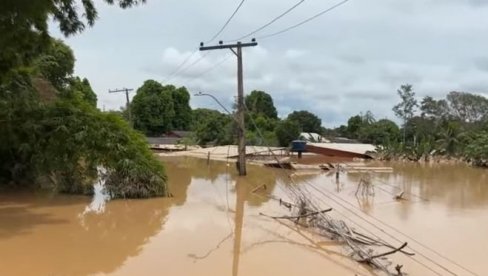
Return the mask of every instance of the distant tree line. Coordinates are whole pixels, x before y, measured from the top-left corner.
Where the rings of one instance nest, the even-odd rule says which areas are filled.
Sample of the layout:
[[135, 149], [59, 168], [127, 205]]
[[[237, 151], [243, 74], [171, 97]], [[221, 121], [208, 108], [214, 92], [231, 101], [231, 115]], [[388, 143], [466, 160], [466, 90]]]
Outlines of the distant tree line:
[[[186, 87], [176, 87], [172, 85], [163, 85], [153, 80], [147, 80], [138, 90], [131, 104], [131, 109], [133, 116], [134, 128], [150, 136], [155, 135], [163, 135], [172, 130], [189, 130], [195, 132], [192, 142], [202, 145], [212, 144], [217, 145], [231, 144], [236, 143], [236, 128], [235, 111], [231, 114], [224, 114], [216, 110], [201, 108], [192, 110], [189, 104], [190, 97]], [[301, 132], [310, 132], [323, 133], [321, 118], [307, 111], [294, 111], [283, 120], [279, 118], [271, 96], [265, 92], [256, 90], [248, 94], [245, 98], [245, 106], [246, 110], [245, 121], [247, 144], [251, 145], [288, 146], [291, 141], [298, 138]]]
[[430, 96], [423, 97], [419, 102], [415, 96], [412, 85], [407, 84], [401, 86], [397, 91], [401, 101], [393, 107], [394, 114], [403, 121], [400, 128], [394, 122], [387, 119], [375, 120], [373, 114], [369, 112], [351, 117], [346, 124], [332, 131], [336, 134], [364, 142], [376, 144], [382, 156], [387, 159], [402, 158], [416, 161], [422, 159], [427, 160], [435, 156], [463, 159], [481, 166], [488, 166], [488, 99], [482, 96], [471, 93], [453, 91], [448, 93], [444, 99], [435, 99]]

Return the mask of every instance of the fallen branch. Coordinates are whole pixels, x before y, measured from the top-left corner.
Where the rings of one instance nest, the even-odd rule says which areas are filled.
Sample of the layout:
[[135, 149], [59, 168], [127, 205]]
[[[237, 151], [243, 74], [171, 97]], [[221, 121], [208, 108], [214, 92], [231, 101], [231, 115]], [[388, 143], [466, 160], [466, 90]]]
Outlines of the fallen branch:
[[406, 247], [408, 243], [406, 241], [403, 245], [398, 248], [395, 249], [387, 252], [375, 255], [369, 257], [359, 261], [359, 262], [363, 262], [370, 263], [373, 259], [382, 257], [393, 254], [397, 252]]
[[331, 208], [320, 211], [314, 212], [296, 216], [271, 216], [261, 213], [258, 214], [274, 219], [296, 219], [303, 218], [320, 214], [332, 211], [332, 208]]

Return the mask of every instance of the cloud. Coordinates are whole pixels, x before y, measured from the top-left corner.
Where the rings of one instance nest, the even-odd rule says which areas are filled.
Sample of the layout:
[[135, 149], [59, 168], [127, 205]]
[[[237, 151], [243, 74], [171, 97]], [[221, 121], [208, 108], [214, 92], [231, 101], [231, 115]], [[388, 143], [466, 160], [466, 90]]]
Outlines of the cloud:
[[[281, 117], [295, 110], [309, 110], [319, 115], [326, 126], [338, 126], [351, 116], [370, 109], [379, 118], [394, 118], [391, 108], [399, 101], [396, 91], [401, 84], [412, 83], [419, 99], [427, 94], [439, 98], [452, 90], [488, 93], [488, 60], [486, 53], [488, 22], [486, 15], [488, 8], [487, 1], [471, 0], [350, 1], [345, 5], [321, 17], [295, 29], [269, 39], [258, 39], [262, 35], [282, 30], [336, 3], [331, 0], [307, 1], [291, 13], [256, 35], [259, 46], [244, 49], [244, 83], [246, 94], [254, 89], [263, 90], [272, 95]], [[202, 52], [197, 50], [198, 42], [207, 40], [220, 28], [235, 7], [235, 2], [214, 0], [202, 1], [194, 0], [182, 1], [170, 0], [166, 1], [148, 1], [146, 5], [126, 10], [100, 5], [100, 19], [93, 28], [67, 40], [77, 56], [76, 73], [89, 79], [98, 95], [100, 104], [115, 109], [125, 104], [124, 97], [106, 93], [108, 89], [123, 86], [137, 88], [148, 78], [187, 87], [192, 94], [201, 91], [212, 93], [230, 108], [236, 94], [236, 58], [229, 50]], [[218, 39], [227, 40], [250, 32], [296, 3], [296, 0], [247, 1]], [[213, 101], [204, 97], [192, 97], [191, 106], [219, 108]], [[195, 65], [167, 78], [191, 54], [187, 65]], [[52, 33], [59, 34], [52, 25]]]

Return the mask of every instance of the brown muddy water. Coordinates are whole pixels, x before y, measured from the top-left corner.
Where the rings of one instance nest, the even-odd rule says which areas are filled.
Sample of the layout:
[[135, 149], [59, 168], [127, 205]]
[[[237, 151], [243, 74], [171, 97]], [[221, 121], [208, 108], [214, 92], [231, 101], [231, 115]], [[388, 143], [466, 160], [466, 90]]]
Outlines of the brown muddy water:
[[[443, 165], [423, 166], [412, 164], [394, 165], [394, 174], [377, 174], [373, 175], [374, 193], [357, 199], [354, 194], [360, 176], [356, 174], [342, 175], [337, 183], [334, 176], [325, 174], [313, 175], [293, 174], [289, 171], [250, 166], [247, 178], [236, 177], [234, 164], [228, 166], [223, 162], [211, 162], [208, 167], [205, 160], [186, 158], [165, 158], [165, 162], [173, 197], [144, 200], [119, 200], [106, 202], [100, 197], [90, 198], [74, 196], [21, 193], [0, 194], [0, 275], [242, 275], [378, 275], [370, 269], [351, 260], [344, 246], [286, 222], [278, 222], [258, 214], [289, 215], [288, 211], [268, 196], [286, 199], [290, 197], [290, 185], [298, 185], [310, 191], [324, 208], [329, 206], [334, 208], [330, 216], [343, 219], [358, 230], [375, 234], [396, 245], [409, 241], [409, 250], [418, 252], [413, 258], [397, 254], [391, 258], [394, 265], [400, 263], [410, 275], [473, 275], [459, 266], [464, 267], [478, 275], [488, 275], [487, 253], [488, 243], [488, 171], [461, 166]], [[396, 201], [392, 197], [404, 190], [408, 200]], [[252, 194], [254, 188], [266, 184], [267, 190]]]

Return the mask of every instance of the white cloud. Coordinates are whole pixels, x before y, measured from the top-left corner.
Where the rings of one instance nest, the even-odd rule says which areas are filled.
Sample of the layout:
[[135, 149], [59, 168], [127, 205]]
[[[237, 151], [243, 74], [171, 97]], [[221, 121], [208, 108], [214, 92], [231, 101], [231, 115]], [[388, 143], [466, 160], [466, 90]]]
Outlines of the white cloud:
[[[403, 83], [412, 83], [418, 96], [430, 95], [440, 97], [452, 90], [458, 90], [484, 93], [488, 91], [488, 56], [486, 52], [488, 24], [486, 1], [474, 0], [372, 0], [368, 1], [350, 1], [343, 6], [319, 18], [291, 31], [269, 39], [258, 40], [259, 46], [244, 49], [244, 62], [245, 90], [249, 92], [254, 89], [264, 90], [273, 96], [281, 117], [295, 110], [306, 109], [318, 114], [327, 126], [336, 126], [362, 111], [371, 110], [378, 117], [394, 117], [390, 109], [398, 100], [395, 90]], [[163, 1], [151, 0], [141, 7], [125, 10], [100, 6], [100, 19], [93, 28], [68, 40], [77, 57], [76, 73], [88, 78], [99, 96], [101, 106], [116, 108], [125, 104], [122, 96], [105, 93], [109, 89], [123, 86], [137, 88], [147, 79], [163, 80], [204, 41], [217, 31], [235, 7], [236, 2], [213, 0]], [[230, 107], [236, 92], [236, 59], [227, 49], [206, 53], [196, 51], [188, 65], [205, 56], [199, 63], [168, 80], [176, 85], [185, 85], [193, 93], [200, 91], [212, 93]], [[295, 0], [247, 1], [219, 38], [224, 40], [248, 33], [296, 3]], [[307, 1], [288, 15], [256, 35], [268, 34], [298, 22], [334, 4], [332, 0], [322, 1]], [[192, 97], [192, 106], [218, 108], [211, 100], [200, 97]]]

